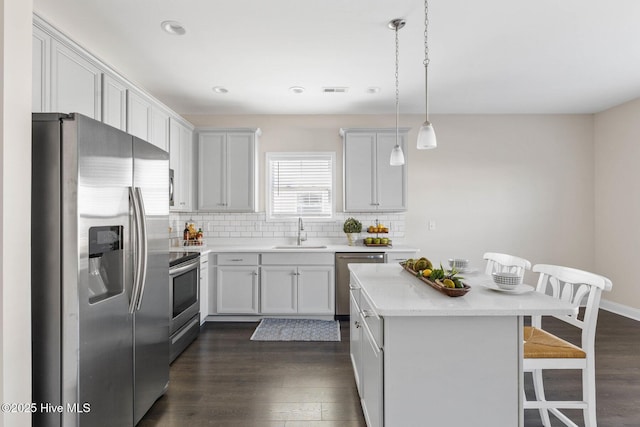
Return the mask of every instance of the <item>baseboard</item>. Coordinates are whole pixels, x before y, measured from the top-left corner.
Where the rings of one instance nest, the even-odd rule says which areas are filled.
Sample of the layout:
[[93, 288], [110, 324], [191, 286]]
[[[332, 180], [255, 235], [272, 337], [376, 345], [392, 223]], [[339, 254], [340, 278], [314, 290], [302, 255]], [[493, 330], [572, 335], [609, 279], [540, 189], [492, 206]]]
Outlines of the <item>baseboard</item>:
[[605, 300], [601, 300], [600, 304], [600, 308], [619, 315], [635, 320], [640, 321], [640, 309], [635, 308], [614, 302]]

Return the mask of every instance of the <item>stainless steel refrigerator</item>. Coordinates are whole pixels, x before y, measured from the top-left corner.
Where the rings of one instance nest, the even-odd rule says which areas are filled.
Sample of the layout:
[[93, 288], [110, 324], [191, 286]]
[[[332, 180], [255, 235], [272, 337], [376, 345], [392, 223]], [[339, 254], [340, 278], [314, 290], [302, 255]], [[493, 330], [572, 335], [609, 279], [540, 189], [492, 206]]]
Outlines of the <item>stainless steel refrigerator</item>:
[[113, 427], [135, 425], [167, 388], [169, 377], [169, 249], [167, 236], [169, 200], [169, 154], [155, 146], [114, 128], [79, 114], [33, 113], [32, 130], [32, 289], [33, 397], [37, 410], [33, 417], [33, 426]]

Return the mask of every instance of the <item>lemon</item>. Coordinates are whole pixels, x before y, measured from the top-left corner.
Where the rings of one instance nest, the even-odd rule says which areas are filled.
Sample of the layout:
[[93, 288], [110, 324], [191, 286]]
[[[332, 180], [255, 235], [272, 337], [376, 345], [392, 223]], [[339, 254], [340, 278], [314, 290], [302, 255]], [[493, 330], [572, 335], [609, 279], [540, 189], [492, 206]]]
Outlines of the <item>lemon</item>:
[[431, 269], [424, 269], [422, 272], [422, 276], [425, 277], [429, 277], [431, 275], [432, 271]]
[[443, 282], [442, 282], [445, 287], [450, 288], [455, 288], [455, 283], [450, 279], [444, 279]]

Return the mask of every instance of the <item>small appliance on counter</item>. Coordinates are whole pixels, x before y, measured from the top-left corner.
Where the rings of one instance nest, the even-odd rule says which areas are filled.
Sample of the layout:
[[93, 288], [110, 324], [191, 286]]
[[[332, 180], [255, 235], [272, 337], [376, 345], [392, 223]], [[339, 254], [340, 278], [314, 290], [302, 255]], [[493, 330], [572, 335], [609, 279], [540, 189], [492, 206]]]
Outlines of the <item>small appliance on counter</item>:
[[200, 254], [196, 252], [171, 252], [169, 262], [170, 290], [170, 340], [169, 361], [172, 362], [198, 337], [200, 325], [199, 281], [200, 275]]

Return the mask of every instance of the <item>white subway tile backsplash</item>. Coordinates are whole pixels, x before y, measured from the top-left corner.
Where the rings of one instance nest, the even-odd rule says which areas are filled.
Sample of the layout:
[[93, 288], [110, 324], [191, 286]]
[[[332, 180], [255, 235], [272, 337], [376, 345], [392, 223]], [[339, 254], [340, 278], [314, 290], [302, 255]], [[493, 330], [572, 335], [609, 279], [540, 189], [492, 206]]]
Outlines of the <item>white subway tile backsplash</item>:
[[[188, 213], [170, 214], [170, 221], [174, 235], [180, 236], [185, 222], [194, 222], [196, 227], [203, 229], [205, 237], [272, 238], [297, 238], [297, 220], [266, 221], [266, 213], [236, 213], [232, 214], [218, 213], [203, 213]], [[336, 213], [335, 219], [330, 221], [316, 221], [309, 219], [304, 219], [304, 230], [309, 238], [343, 238], [342, 224], [347, 217], [354, 217], [361, 221], [363, 225], [362, 237], [369, 235], [366, 231], [367, 227], [378, 222], [385, 224], [389, 229], [388, 237], [392, 239], [403, 239], [405, 234], [405, 213], [382, 214], [368, 213]]]

